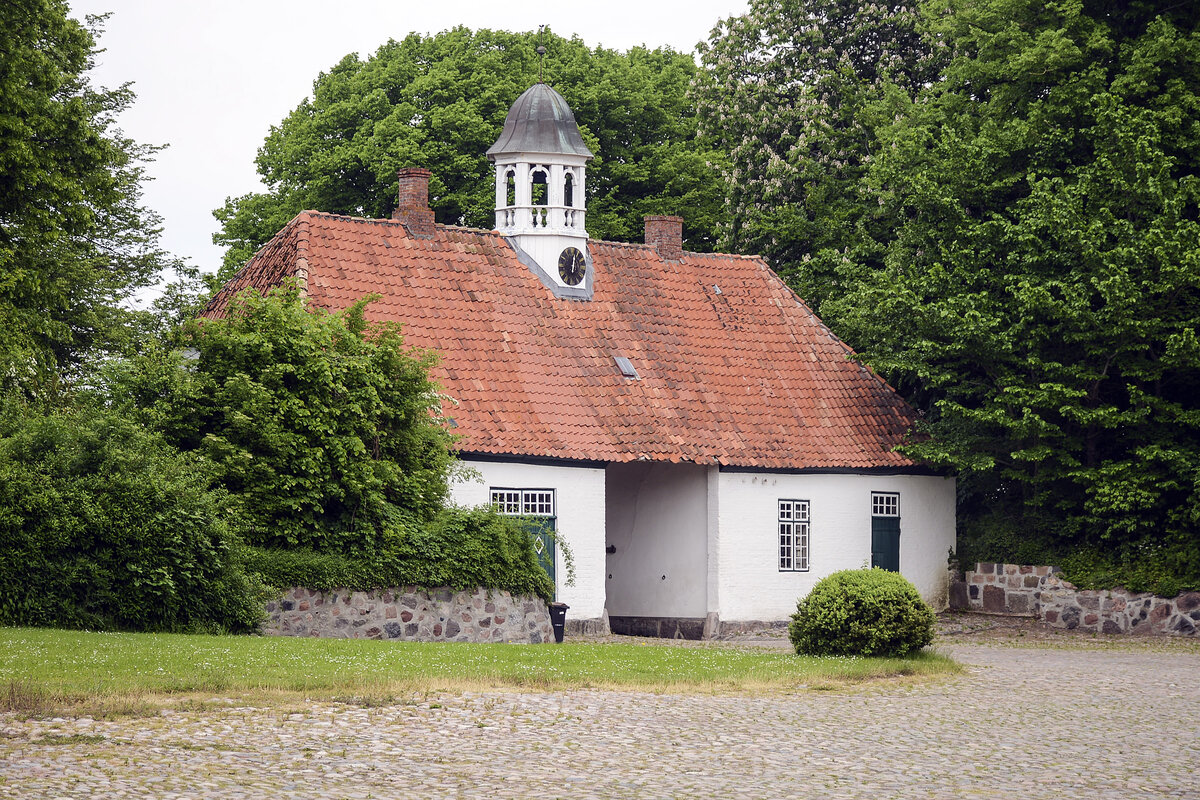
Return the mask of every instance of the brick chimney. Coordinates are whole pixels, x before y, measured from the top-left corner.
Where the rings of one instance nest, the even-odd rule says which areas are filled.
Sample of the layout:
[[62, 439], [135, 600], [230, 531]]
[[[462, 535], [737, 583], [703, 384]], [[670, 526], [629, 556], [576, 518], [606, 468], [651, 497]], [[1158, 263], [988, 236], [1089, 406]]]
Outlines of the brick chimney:
[[645, 243], [653, 247], [662, 259], [669, 261], [679, 261], [682, 256], [682, 232], [683, 218], [676, 216], [645, 216]]
[[429, 180], [432, 174], [429, 170], [417, 167], [408, 167], [398, 170], [398, 207], [393, 213], [392, 218], [403, 223], [410, 235], [419, 238], [432, 238], [435, 230], [434, 214], [428, 203], [428, 190]]

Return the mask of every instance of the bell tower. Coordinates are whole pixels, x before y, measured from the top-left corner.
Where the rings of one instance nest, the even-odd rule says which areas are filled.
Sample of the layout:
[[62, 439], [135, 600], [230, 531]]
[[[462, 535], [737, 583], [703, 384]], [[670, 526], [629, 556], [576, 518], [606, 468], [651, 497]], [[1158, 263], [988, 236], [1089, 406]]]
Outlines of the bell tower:
[[562, 95], [541, 81], [523, 93], [510, 108], [501, 135], [486, 155], [495, 165], [496, 229], [504, 235], [523, 263], [558, 297], [587, 300], [592, 296], [592, 261], [587, 246], [585, 195], [586, 162], [594, 156], [583, 141], [573, 114]]

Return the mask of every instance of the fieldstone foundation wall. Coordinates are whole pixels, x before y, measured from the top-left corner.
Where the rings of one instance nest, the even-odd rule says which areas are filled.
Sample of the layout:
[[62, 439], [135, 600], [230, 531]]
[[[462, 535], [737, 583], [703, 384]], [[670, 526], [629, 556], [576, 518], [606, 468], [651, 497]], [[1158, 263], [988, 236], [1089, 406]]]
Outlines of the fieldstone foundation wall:
[[1081, 590], [1059, 576], [1059, 568], [1048, 566], [1033, 566], [981, 562], [965, 573], [964, 580], [952, 580], [950, 594], [951, 609], [1034, 617], [1050, 626], [1110, 633], [1138, 633], [1195, 636], [1200, 628], [1200, 592], [1188, 592], [1173, 598], [1163, 598], [1147, 593], [1134, 593], [1120, 588], [1111, 590]]
[[698, 640], [702, 639], [735, 640], [742, 637], [767, 634], [773, 636], [786, 632], [790, 620], [757, 620], [723, 621], [714, 613], [705, 618], [647, 617], [609, 617], [611, 632], [615, 634], [661, 638]]
[[705, 618], [610, 616], [609, 622], [612, 633], [620, 635], [659, 638], [697, 640], [703, 639]]
[[565, 626], [565, 633], [566, 637], [583, 636], [603, 636], [612, 633], [609, 624], [609, 619], [606, 612], [603, 617], [595, 618], [573, 619], [568, 611]]
[[744, 636], [787, 633], [790, 619], [786, 620], [719, 621], [713, 628], [713, 638], [722, 639], [735, 639]]
[[428, 591], [407, 587], [366, 592], [341, 590], [321, 591], [297, 587], [286, 591], [282, 599], [266, 603], [268, 618], [262, 633], [269, 635], [386, 639], [422, 641], [503, 642], [541, 643], [554, 641], [547, 604], [537, 596], [515, 597], [504, 591], [478, 589], [472, 592], [443, 589]]

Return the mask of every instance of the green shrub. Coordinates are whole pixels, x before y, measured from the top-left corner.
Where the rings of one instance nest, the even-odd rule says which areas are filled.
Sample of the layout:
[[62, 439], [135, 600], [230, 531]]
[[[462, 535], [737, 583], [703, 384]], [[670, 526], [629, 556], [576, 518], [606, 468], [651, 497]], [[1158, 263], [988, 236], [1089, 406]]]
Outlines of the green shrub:
[[400, 519], [424, 525], [445, 505], [451, 464], [450, 436], [439, 420], [440, 398], [427, 373], [434, 356], [415, 353], [404, 344], [398, 325], [366, 323], [363, 312], [372, 295], [337, 314], [307, 307], [296, 285], [287, 285], [262, 296], [248, 290], [234, 298], [224, 319], [195, 321], [181, 330], [181, 344], [194, 350], [197, 358], [185, 362], [176, 354], [155, 351], [114, 367], [109, 374], [114, 404], [183, 451], [195, 453], [209, 465], [216, 481], [239, 503], [244, 537], [249, 543], [266, 548], [296, 548], [349, 555], [362, 550], [382, 550], [387, 533]]
[[10, 435], [0, 440], [0, 624], [150, 631], [250, 631], [256, 628], [263, 614], [258, 587], [240, 570], [238, 540], [228, 527], [221, 506], [222, 496], [211, 491], [207, 479], [192, 461], [172, 450], [159, 438], [109, 412], [31, 416], [10, 427]]
[[[538, 564], [530, 536], [521, 521], [485, 508], [468, 509], [449, 507], [424, 526], [392, 525], [381, 549], [349, 555], [319, 552], [308, 549], [279, 549], [249, 548], [246, 566], [266, 583], [279, 589], [295, 586], [324, 590], [336, 588], [368, 590], [386, 587], [413, 586], [425, 588], [449, 587], [456, 590], [472, 590], [479, 587], [508, 591], [515, 595], [533, 594], [550, 601], [555, 591], [547, 573]], [[559, 543], [566, 560], [570, 553]]]
[[1043, 562], [1062, 568], [1062, 577], [1082, 589], [1111, 589], [1122, 587], [1135, 592], [1149, 592], [1162, 597], [1174, 597], [1182, 592], [1200, 590], [1200, 557], [1194, 536], [1178, 534], [1154, 538], [1147, 537], [1142, 541], [1127, 545], [1115, 551], [1104, 551], [1097, 548], [1084, 548], [1068, 551]]
[[998, 510], [975, 516], [960, 515], [955, 551], [962, 569], [972, 569], [977, 562], [1011, 563], [1018, 564], [1050, 564], [1054, 562], [1047, 561], [1053, 548], [1048, 536], [1043, 533], [1040, 519], [1029, 516], [1011, 515]]
[[[1163, 597], [1173, 597], [1184, 591], [1200, 590], [1200, 546], [1194, 533], [1160, 533], [1129, 542], [1091, 544], [1075, 539], [1063, 539], [1049, 533], [1033, 519], [992, 514], [965, 520], [961, 518], [956, 552], [962, 569], [973, 569], [975, 562], [990, 562], [1056, 566], [1062, 569], [1064, 578], [1082, 589], [1111, 589], [1122, 587], [1137, 592], [1150, 592]], [[1200, 513], [1191, 508], [1180, 508], [1178, 514]]]
[[876, 568], [835, 572], [819, 581], [806, 598], [800, 600], [789, 627], [789, 636], [798, 654], [902, 657], [914, 653], [933, 641], [934, 612], [921, 598], [913, 585], [899, 574]]

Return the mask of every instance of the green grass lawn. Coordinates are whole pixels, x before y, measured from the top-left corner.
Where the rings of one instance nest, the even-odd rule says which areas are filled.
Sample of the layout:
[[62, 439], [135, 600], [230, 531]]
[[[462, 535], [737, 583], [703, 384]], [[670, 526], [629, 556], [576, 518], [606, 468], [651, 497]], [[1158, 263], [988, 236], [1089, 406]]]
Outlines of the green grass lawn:
[[185, 696], [212, 695], [245, 697], [262, 702], [300, 697], [374, 702], [419, 692], [517, 688], [556, 690], [591, 688], [661, 692], [740, 692], [827, 689], [867, 681], [939, 675], [959, 671], [956, 662], [931, 652], [908, 659], [816, 658], [795, 656], [791, 651], [713, 646], [670, 646], [647, 640], [643, 643], [569, 642], [562, 645], [527, 645], [385, 642], [362, 640], [160, 634], [96, 633], [44, 629], [0, 628], [0, 710], [39, 711], [77, 707], [100, 712], [149, 706]]

